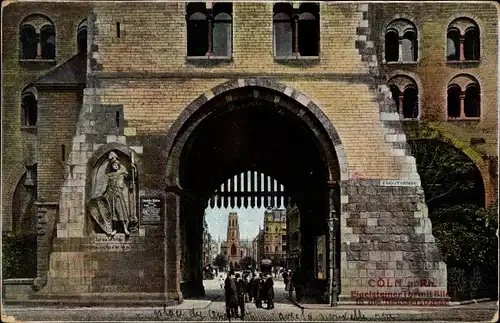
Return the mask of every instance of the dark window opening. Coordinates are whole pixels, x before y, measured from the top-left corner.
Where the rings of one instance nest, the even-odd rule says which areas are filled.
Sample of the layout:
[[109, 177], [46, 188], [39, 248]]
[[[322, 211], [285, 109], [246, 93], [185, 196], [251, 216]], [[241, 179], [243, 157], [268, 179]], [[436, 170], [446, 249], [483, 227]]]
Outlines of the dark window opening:
[[409, 30], [404, 33], [401, 46], [402, 46], [402, 61], [406, 62], [415, 61], [417, 60], [418, 56], [417, 36], [415, 32], [413, 30]]
[[466, 90], [465, 94], [464, 103], [464, 111], [465, 117], [480, 117], [480, 92], [477, 86], [475, 85], [469, 85]]
[[66, 156], [65, 146], [63, 143], [61, 146], [62, 161], [65, 161], [65, 154]]
[[418, 91], [416, 88], [412, 87], [408, 87], [408, 88], [404, 90], [403, 99], [403, 117], [406, 118], [410, 118], [414, 119], [418, 117]]
[[447, 97], [447, 111], [448, 117], [455, 118], [461, 117], [460, 116], [460, 97], [461, 91], [460, 87], [456, 85], [453, 85], [448, 88]]
[[298, 49], [301, 56], [319, 56], [319, 7], [315, 4], [302, 4], [300, 7], [300, 14], [298, 18]]
[[116, 32], [117, 38], [120, 38], [121, 37], [120, 22], [116, 22]]
[[294, 55], [307, 56], [319, 56], [320, 35], [319, 30], [319, 9], [318, 5], [309, 3], [305, 4], [301, 4], [298, 12], [295, 16], [291, 4], [285, 3], [276, 3], [273, 8], [273, 27], [274, 49], [276, 57], [286, 57]]
[[236, 255], [237, 251], [235, 245], [232, 245], [231, 248], [231, 255], [234, 256]]
[[37, 123], [37, 101], [35, 95], [32, 93], [28, 93], [22, 96], [22, 102], [23, 124], [25, 126], [35, 126]]
[[232, 52], [232, 47], [231, 49], [232, 41], [232, 8], [231, 4], [227, 3], [218, 3], [214, 5], [214, 20], [212, 37], [213, 39], [213, 54], [216, 56], [230, 56]]
[[55, 57], [55, 30], [53, 26], [49, 25], [42, 27], [41, 32], [40, 30], [41, 50], [41, 57], [45, 59], [54, 59]]
[[275, 56], [280, 57], [284, 57], [291, 56], [295, 47], [294, 30], [295, 26], [292, 20], [292, 6], [289, 4], [279, 3], [274, 5], [273, 26], [273, 32]]
[[385, 58], [386, 62], [398, 62], [399, 60], [399, 38], [397, 32], [393, 31], [388, 31], [385, 36]]
[[456, 61], [460, 59], [460, 33], [457, 29], [453, 29], [448, 31], [447, 36], [447, 59], [451, 61]]
[[120, 126], [120, 113], [121, 112], [117, 111], [115, 113], [115, 119], [116, 127], [119, 128]]
[[477, 30], [478, 29], [472, 28], [468, 30], [467, 30], [464, 37], [464, 56], [465, 60], [479, 60], [479, 34]]
[[78, 53], [81, 54], [87, 54], [87, 27], [82, 27], [78, 30], [77, 39]]
[[400, 91], [398, 87], [394, 85], [391, 85], [390, 88], [390, 92], [391, 90], [392, 97], [396, 104], [397, 111], [399, 114], [400, 110], [400, 105], [399, 101]]
[[207, 9], [205, 3], [189, 3], [187, 7], [187, 56], [204, 56], [211, 55], [223, 57], [231, 56], [232, 51], [232, 3], [218, 3], [214, 4], [213, 10]]
[[20, 38], [22, 58], [25, 59], [35, 59], [37, 56], [38, 36], [34, 27], [30, 25], [22, 25], [20, 33]]

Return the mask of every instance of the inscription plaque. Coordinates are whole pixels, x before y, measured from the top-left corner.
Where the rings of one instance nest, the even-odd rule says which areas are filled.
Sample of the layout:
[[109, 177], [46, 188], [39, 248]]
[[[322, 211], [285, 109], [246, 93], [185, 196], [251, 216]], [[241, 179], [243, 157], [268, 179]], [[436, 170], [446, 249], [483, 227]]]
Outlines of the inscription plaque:
[[161, 224], [161, 221], [163, 209], [162, 197], [140, 197], [140, 206], [141, 210], [140, 215], [140, 223], [146, 225], [156, 225]]

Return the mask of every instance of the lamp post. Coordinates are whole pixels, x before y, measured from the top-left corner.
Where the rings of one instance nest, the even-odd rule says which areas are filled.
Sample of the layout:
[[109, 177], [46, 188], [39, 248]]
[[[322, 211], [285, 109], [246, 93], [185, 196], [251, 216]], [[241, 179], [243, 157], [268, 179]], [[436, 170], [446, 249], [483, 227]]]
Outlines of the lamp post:
[[330, 262], [329, 279], [329, 283], [330, 305], [333, 307], [337, 306], [338, 283], [337, 280], [337, 272], [335, 256], [336, 244], [336, 230], [337, 224], [336, 226], [338, 220], [335, 215], [337, 214], [332, 209], [331, 216], [328, 220], [329, 234], [330, 232], [329, 247], [330, 250], [329, 255]]

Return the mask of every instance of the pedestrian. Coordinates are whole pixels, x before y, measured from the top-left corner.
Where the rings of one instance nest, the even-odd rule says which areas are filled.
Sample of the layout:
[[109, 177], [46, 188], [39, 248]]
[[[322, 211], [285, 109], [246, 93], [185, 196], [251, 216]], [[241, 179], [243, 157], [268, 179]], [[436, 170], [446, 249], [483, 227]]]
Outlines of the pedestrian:
[[269, 274], [267, 275], [266, 275], [264, 283], [265, 293], [267, 301], [267, 309], [269, 309], [269, 310], [274, 308], [274, 287], [273, 289], [274, 282], [272, 277], [273, 276]]
[[219, 284], [221, 289], [224, 289], [224, 279], [222, 273], [219, 278]]
[[286, 285], [285, 286], [285, 290], [288, 291], [288, 297], [290, 300], [293, 296], [293, 286], [291, 277], [293, 276], [292, 271], [289, 271], [288, 273], [288, 277], [289, 277]]
[[287, 270], [284, 270], [282, 274], [283, 280], [283, 281], [285, 285], [286, 286], [289, 280], [288, 270], [287, 272]]
[[240, 311], [240, 318], [244, 320], [245, 312], [245, 301], [246, 287], [246, 282], [243, 278], [242, 280], [239, 273], [238, 272], [235, 276], [236, 280], [236, 289], [238, 304]]
[[248, 276], [248, 296], [249, 302], [252, 302], [254, 297], [254, 280], [255, 274], [251, 274], [252, 277]]
[[236, 317], [238, 304], [237, 295], [236, 285], [234, 279], [234, 273], [232, 270], [227, 277], [225, 281], [224, 288], [225, 292], [226, 314], [226, 315], [229, 321], [232, 317]]
[[262, 290], [263, 285], [262, 278], [262, 273], [259, 273], [259, 276], [256, 276], [254, 280], [255, 280], [254, 286], [255, 290], [254, 294], [256, 307], [258, 308], [262, 308], [263, 293]]
[[301, 269], [300, 266], [297, 266], [294, 271], [292, 277], [292, 287], [295, 291], [295, 295], [297, 302], [300, 302], [303, 296], [304, 280], [303, 274]]

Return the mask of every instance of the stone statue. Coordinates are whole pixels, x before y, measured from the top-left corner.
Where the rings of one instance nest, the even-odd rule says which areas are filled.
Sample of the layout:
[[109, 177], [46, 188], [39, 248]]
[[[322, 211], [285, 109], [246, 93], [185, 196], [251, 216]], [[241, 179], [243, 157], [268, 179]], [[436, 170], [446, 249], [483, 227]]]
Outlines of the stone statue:
[[[136, 229], [138, 222], [137, 217], [135, 214], [135, 180], [136, 168], [132, 157], [131, 166], [132, 174], [129, 174], [125, 166], [121, 164], [116, 154], [112, 152], [108, 155], [109, 161], [108, 166], [110, 170], [106, 175], [107, 181], [107, 185], [103, 194], [99, 196], [91, 198], [88, 205], [90, 215], [109, 237], [113, 237], [117, 232], [118, 226], [122, 226], [126, 236], [130, 236], [130, 229]], [[125, 178], [130, 179], [130, 184], [127, 185]]]

